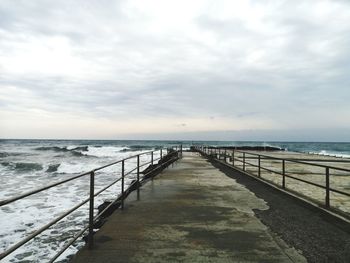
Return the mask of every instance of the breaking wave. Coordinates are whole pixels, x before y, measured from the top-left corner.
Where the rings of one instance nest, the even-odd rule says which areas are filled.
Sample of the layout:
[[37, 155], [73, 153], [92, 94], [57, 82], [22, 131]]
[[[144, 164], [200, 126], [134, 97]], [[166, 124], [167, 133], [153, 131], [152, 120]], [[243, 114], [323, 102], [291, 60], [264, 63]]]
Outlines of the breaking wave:
[[126, 151], [130, 150], [129, 149], [128, 147], [107, 146], [101, 147], [89, 146], [87, 151], [83, 151], [82, 154], [89, 156], [102, 157], [120, 157], [120, 153]]
[[70, 154], [76, 157], [96, 157], [91, 155], [89, 156], [85, 153], [77, 151], [73, 151], [73, 150], [69, 152]]
[[130, 146], [129, 147], [129, 151], [133, 151], [146, 150], [150, 150], [154, 147], [142, 145], [132, 145]]
[[41, 146], [43, 147], [39, 147], [35, 148], [35, 150], [40, 151], [49, 151], [62, 152], [66, 152], [71, 150], [67, 149], [67, 147], [50, 146]]
[[[33, 150], [42, 151], [51, 151], [61, 153], [67, 153], [71, 155], [76, 157], [93, 156], [93, 155], [88, 154], [89, 148], [89, 146], [77, 146], [79, 147], [71, 146], [66, 146], [62, 147], [56, 146], [45, 146], [41, 147], [38, 147]], [[60, 155], [56, 156], [59, 157], [60, 157]]]
[[73, 151], [88, 151], [89, 146], [78, 146], [80, 147], [75, 147], [73, 148], [67, 147], [68, 150]]
[[120, 152], [128, 152], [146, 150], [150, 150], [157, 147], [150, 146], [144, 145], [140, 145], [120, 146], [107, 146], [95, 145], [93, 146], [61, 146], [63, 147], [55, 146], [44, 146], [35, 148], [34, 150], [39, 151], [49, 151], [61, 153], [69, 153], [77, 157], [83, 156], [104, 157], [118, 157]]

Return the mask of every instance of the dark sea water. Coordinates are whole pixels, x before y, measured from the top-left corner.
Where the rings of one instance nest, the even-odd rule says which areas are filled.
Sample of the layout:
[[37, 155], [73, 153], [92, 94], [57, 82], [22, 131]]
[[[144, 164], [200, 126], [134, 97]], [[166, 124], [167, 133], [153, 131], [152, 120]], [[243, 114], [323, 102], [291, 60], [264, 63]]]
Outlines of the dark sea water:
[[350, 142], [288, 142], [266, 141], [190, 141], [168, 140], [3, 140], [0, 139], [0, 158], [7, 154], [2, 151], [4, 147], [15, 151], [19, 146], [22, 150], [23, 146], [33, 147], [37, 146], [38, 147], [68, 147], [72, 145], [79, 146], [102, 147], [110, 146], [113, 147], [126, 147], [126, 150], [131, 151], [146, 149], [145, 150], [162, 147], [164, 148], [182, 144], [184, 148], [194, 145], [230, 146], [275, 146], [289, 151], [308, 152], [318, 153], [322, 154], [349, 155], [350, 157]]
[[[275, 146], [289, 151], [308, 152], [331, 155], [350, 157], [350, 143], [312, 142], [280, 142], [258, 141], [161, 141], [124, 140], [0, 140], [0, 200], [6, 199], [48, 184], [62, 180], [123, 158], [153, 149], [166, 148], [182, 144], [184, 149], [194, 145], [229, 146]], [[8, 248], [36, 229], [42, 226], [83, 200], [88, 196], [89, 184], [85, 177], [66, 185], [35, 195], [14, 203], [0, 208], [0, 253]], [[46, 262], [62, 245], [62, 240], [68, 239], [86, 224], [88, 207], [84, 207], [72, 215], [69, 220], [64, 220], [39, 236], [35, 240], [30, 242], [2, 262]], [[97, 187], [102, 187], [109, 183], [117, 177], [120, 170], [112, 168], [100, 173], [96, 182]], [[115, 185], [97, 199], [95, 208], [105, 200], [113, 198], [120, 190], [120, 185]], [[68, 256], [74, 254], [85, 243], [80, 240], [62, 256], [61, 260], [66, 261]], [[126, 166], [134, 167], [135, 163], [127, 163]], [[149, 161], [146, 156], [140, 163]]]

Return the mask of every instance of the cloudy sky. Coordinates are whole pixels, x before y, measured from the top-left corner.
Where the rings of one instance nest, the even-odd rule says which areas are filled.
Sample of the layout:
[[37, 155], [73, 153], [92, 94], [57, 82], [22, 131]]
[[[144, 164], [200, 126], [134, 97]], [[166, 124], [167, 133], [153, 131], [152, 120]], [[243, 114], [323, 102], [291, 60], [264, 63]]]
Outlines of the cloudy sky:
[[309, 140], [350, 141], [350, 1], [297, 0], [283, 1], [234, 1], [158, 0], [102, 1], [0, 0], [0, 138], [27, 138], [166, 139], [267, 140]]

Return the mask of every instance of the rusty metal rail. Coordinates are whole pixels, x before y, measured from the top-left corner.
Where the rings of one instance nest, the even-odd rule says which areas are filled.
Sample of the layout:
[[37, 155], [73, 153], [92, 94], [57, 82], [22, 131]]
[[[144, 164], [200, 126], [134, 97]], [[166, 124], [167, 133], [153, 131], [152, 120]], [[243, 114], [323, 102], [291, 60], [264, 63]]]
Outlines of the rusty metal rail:
[[[93, 243], [94, 225], [108, 209], [119, 201], [121, 202], [121, 209], [124, 209], [124, 203], [125, 195], [128, 189], [125, 189], [125, 178], [129, 175], [133, 174], [136, 175], [137, 196], [138, 200], [140, 196], [140, 186], [143, 179], [163, 169], [181, 157], [182, 151], [182, 146], [176, 147], [175, 147], [163, 155], [163, 149], [161, 149], [137, 154], [94, 169], [88, 172], [74, 176], [68, 179], [53, 183], [25, 193], [24, 194], [0, 201], [0, 207], [10, 204], [27, 197], [83, 177], [89, 177], [89, 197], [50, 222], [36, 230], [26, 237], [10, 247], [7, 250], [0, 253], [0, 260], [6, 257], [41, 233], [89, 202], [89, 212], [88, 225], [86, 226], [80, 231], [67, 243], [63, 247], [49, 262], [53, 262], [65, 251], [80, 237], [88, 230], [88, 246], [91, 250], [93, 247]], [[105, 208], [96, 215], [94, 215], [94, 198], [115, 184], [121, 181], [121, 193]], [[95, 193], [95, 186], [96, 172], [115, 165], [117, 164], [121, 164], [121, 176]], [[128, 171], [125, 171], [125, 161], [130, 160], [131, 159], [136, 159], [136, 166]], [[140, 156], [144, 156], [146, 155], [150, 155], [150, 161], [140, 164]], [[141, 172], [140, 168], [141, 168], [147, 165], [152, 168], [146, 172]], [[154, 152], [159, 152], [160, 158], [154, 158]], [[144, 176], [141, 178], [141, 173]], [[158, 160], [159, 162], [155, 164]]]
[[[281, 185], [274, 183], [272, 183], [286, 190], [286, 178], [288, 178], [308, 184], [325, 190], [325, 198], [324, 205], [326, 209], [331, 209], [330, 198], [330, 193], [333, 192], [345, 196], [350, 197], [350, 193], [330, 187], [330, 182], [331, 170], [346, 172], [350, 174], [350, 169], [311, 162], [312, 159], [302, 160], [304, 159], [288, 158], [283, 158], [271, 156], [264, 154], [254, 153], [240, 150], [206, 146], [195, 146], [194, 149], [206, 156], [220, 160], [221, 157], [224, 162], [229, 164], [236, 168], [246, 172], [248, 166], [257, 168], [257, 174], [250, 172], [253, 176], [256, 176], [261, 179], [267, 181], [267, 180], [261, 177], [261, 171], [263, 170], [282, 177]], [[286, 173], [286, 162], [300, 164], [306, 166], [315, 166], [324, 169], [325, 183], [324, 185], [299, 178]], [[262, 160], [273, 160], [281, 163], [281, 170], [278, 171], [262, 166]], [[251, 162], [248, 160], [257, 160], [257, 164]], [[237, 162], [241, 164], [238, 167]], [[227, 161], [228, 157], [231, 162]], [[345, 160], [344, 162], [349, 162]]]

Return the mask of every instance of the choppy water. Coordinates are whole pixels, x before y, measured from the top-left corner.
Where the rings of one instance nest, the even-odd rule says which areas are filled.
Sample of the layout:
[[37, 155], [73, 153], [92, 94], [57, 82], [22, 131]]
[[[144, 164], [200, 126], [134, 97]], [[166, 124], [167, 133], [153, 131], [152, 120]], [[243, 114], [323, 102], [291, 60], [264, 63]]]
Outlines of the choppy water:
[[[350, 156], [350, 143], [312, 143], [290, 142], [221, 142], [209, 141], [205, 142], [191, 141], [116, 141], [58, 140], [0, 140], [0, 200], [6, 199], [54, 182], [59, 181], [126, 157], [161, 147], [165, 148], [181, 144], [186, 148], [194, 144], [216, 145], [221, 146], [244, 145], [253, 146], [257, 145], [268, 146], [275, 146], [292, 151], [312, 152], [342, 156]], [[32, 196], [0, 208], [0, 253], [29, 234], [63, 213], [88, 197], [89, 177], [84, 177], [66, 184]], [[3, 262], [45, 262], [50, 258], [80, 229], [86, 225], [88, 216], [88, 206], [86, 205], [39, 236], [25, 245], [7, 258]], [[120, 172], [120, 167], [109, 167], [96, 175], [96, 190], [100, 189], [117, 178]], [[115, 197], [120, 191], [120, 185], [116, 184], [96, 199], [96, 207], [105, 200]], [[59, 260], [66, 261], [68, 256], [73, 254], [85, 243], [79, 239]], [[135, 167], [135, 160], [126, 161], [126, 170]], [[141, 163], [148, 162], [150, 157], [141, 157]], [[127, 183], [131, 182], [132, 178], [128, 178]]]

